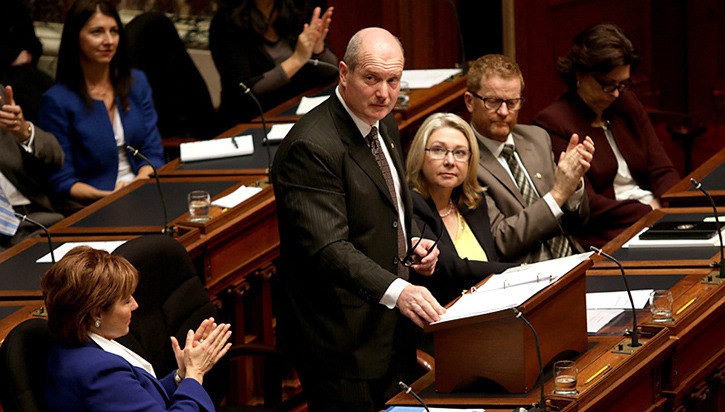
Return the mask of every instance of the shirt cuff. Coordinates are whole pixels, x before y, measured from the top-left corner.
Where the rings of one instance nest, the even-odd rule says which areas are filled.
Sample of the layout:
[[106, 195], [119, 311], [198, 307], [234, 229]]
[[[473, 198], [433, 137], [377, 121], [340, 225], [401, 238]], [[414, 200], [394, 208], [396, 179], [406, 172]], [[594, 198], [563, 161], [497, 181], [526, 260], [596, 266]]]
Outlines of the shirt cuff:
[[401, 278], [397, 278], [391, 283], [385, 292], [379, 303], [385, 306], [389, 309], [395, 309], [397, 301], [404, 288], [411, 284], [410, 283]]
[[543, 198], [545, 202], [546, 202], [555, 218], [558, 219], [562, 216], [563, 216], [563, 212], [554, 199], [550, 192], [549, 192], [545, 194]]
[[35, 134], [35, 128], [32, 122], [28, 121], [25, 122], [29, 125], [30, 135], [28, 139], [20, 144], [23, 149], [28, 153], [33, 153], [33, 146]]
[[573, 211], [579, 210], [583, 198], [584, 190], [584, 181], [582, 177], [577, 189], [567, 201], [566, 206], [568, 210]]

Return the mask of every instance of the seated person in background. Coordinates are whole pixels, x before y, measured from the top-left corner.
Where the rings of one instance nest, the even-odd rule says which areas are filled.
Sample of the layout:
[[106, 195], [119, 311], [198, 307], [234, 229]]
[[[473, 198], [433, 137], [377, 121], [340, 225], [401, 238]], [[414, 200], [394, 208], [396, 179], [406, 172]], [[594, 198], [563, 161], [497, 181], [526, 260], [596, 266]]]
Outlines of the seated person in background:
[[588, 218], [589, 208], [582, 177], [589, 167], [594, 151], [594, 145], [589, 137], [580, 140], [577, 134], [572, 135], [567, 144], [557, 152], [558, 164], [554, 158], [550, 138], [544, 130], [536, 126], [517, 125], [518, 112], [524, 101], [522, 94], [524, 83], [520, 68], [513, 60], [501, 55], [486, 55], [476, 60], [468, 72], [467, 89], [464, 95], [466, 107], [472, 115], [471, 123], [479, 144], [480, 153], [478, 176], [480, 183], [487, 188], [489, 216], [496, 245], [503, 260], [527, 263], [567, 256], [583, 250], [566, 235], [582, 225]]
[[[47, 227], [52, 225], [63, 219], [62, 215], [55, 213], [45, 190], [45, 182], [49, 174], [63, 165], [63, 151], [54, 136], [35, 126], [25, 118], [23, 110], [15, 101], [12, 86], [0, 86], [0, 194], [5, 196], [16, 213], [21, 214]], [[34, 225], [24, 220], [13, 235], [0, 234], [0, 251], [18, 243], [39, 229]]]
[[535, 122], [550, 133], [554, 150], [563, 150], [567, 144], [567, 136], [573, 133], [591, 136], [598, 149], [597, 155], [585, 177], [591, 212], [590, 221], [573, 235], [584, 245], [600, 247], [652, 210], [660, 207], [659, 197], [681, 179], [656, 135], [647, 115], [635, 94], [627, 89], [631, 86], [630, 71], [638, 63], [638, 56], [632, 44], [618, 27], [610, 24], [601, 24], [590, 27], [576, 36], [567, 56], [559, 60], [559, 72], [570, 90], [536, 116]]
[[[212, 20], [209, 31], [209, 47], [222, 83], [220, 115], [224, 124], [230, 127], [258, 116], [258, 109], [250, 97], [245, 95], [239, 84], [244, 83], [259, 98], [262, 108], [266, 111], [311, 88], [333, 82], [337, 77], [337, 56], [327, 48], [325, 41], [330, 26], [333, 9], [329, 7], [323, 14], [320, 7], [312, 7], [309, 1], [279, 0], [226, 0]], [[316, 59], [327, 64], [313, 65], [309, 59]]]
[[134, 147], [151, 160], [157, 168], [164, 164], [164, 157], [150, 87], [143, 72], [129, 69], [124, 32], [118, 13], [108, 0], [76, 0], [68, 11], [62, 34], [57, 67], [57, 83], [43, 96], [39, 124], [58, 138], [66, 155], [64, 167], [50, 177], [50, 185], [59, 197], [85, 203], [90, 203], [107, 195], [134, 180], [148, 178], [153, 172], [152, 167], [130, 155], [126, 149], [126, 144]]
[[37, 68], [38, 62], [42, 54], [42, 44], [35, 34], [33, 21], [25, 5], [23, 0], [4, 0], [1, 7], [3, 16], [0, 26], [0, 83], [16, 87], [15, 101], [24, 108], [24, 118], [36, 122], [42, 94], [53, 85], [53, 79], [47, 74]]
[[190, 137], [198, 139], [209, 139], [222, 132], [217, 124], [216, 112], [205, 81], [188, 52], [173, 23], [165, 14], [158, 12], [147, 12], [134, 17], [125, 27], [128, 43], [128, 49], [132, 65], [145, 73], [153, 90], [153, 98], [158, 116], [158, 128], [163, 138], [174, 137]]
[[431, 277], [418, 276], [411, 272], [412, 282], [427, 287], [439, 302], [447, 303], [492, 273], [499, 273], [514, 265], [509, 263], [498, 263], [498, 257], [491, 230], [485, 198], [485, 189], [479, 185], [476, 175], [479, 152], [475, 137], [469, 125], [457, 115], [448, 113], [437, 113], [428, 117], [417, 132], [407, 155], [406, 178], [412, 192], [415, 220], [420, 228], [426, 227], [427, 238], [442, 233], [438, 246], [440, 253], [435, 272]]
[[126, 259], [87, 247], [76, 247], [70, 251], [41, 278], [41, 285], [48, 314], [48, 326], [58, 339], [58, 343], [52, 348], [48, 359], [45, 397], [50, 411], [215, 411], [212, 401], [202, 386], [203, 377], [228, 350], [231, 344], [227, 342], [231, 334], [228, 324], [216, 325], [212, 318], [204, 320], [196, 332], [188, 330], [183, 350], [174, 336], [171, 341], [179, 369], [160, 379], [156, 377], [152, 365], [140, 356], [114, 340], [128, 333], [132, 312], [139, 307], [132, 295], [138, 283], [138, 272]]

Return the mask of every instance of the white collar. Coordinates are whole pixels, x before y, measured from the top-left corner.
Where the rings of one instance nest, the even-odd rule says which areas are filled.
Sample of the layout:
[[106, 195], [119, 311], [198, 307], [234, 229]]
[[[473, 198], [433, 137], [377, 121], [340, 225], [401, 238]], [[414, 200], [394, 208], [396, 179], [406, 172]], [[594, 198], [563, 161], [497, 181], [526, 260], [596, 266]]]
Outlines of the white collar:
[[364, 120], [361, 119], [352, 112], [342, 97], [339, 91], [339, 84], [335, 90], [336, 95], [342, 104], [344, 108], [351, 117], [353, 121], [363, 137], [368, 135], [372, 127], [378, 127], [378, 135], [380, 135], [379, 121], [377, 121], [371, 125], [367, 124]]
[[88, 336], [105, 351], [121, 357], [127, 361], [133, 366], [141, 368], [145, 370], [150, 374], [156, 378], [156, 375], [152, 365], [142, 357], [116, 341], [107, 339], [91, 331]]

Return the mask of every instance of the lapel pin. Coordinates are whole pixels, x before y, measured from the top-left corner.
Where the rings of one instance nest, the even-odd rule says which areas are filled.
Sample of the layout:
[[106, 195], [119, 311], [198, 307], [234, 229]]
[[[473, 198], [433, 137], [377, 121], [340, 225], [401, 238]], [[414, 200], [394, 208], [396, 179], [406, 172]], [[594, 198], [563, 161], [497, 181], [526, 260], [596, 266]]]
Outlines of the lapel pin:
[[542, 175], [541, 174], [537, 172], [536, 174], [535, 172], [535, 176], [537, 179], [541, 179], [542, 177]]

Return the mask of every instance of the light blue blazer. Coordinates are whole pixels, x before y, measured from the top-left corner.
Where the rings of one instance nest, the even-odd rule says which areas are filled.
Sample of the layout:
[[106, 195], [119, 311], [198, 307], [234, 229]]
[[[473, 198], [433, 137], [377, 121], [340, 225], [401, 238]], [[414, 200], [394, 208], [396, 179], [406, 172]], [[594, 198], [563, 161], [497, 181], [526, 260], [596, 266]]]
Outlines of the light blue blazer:
[[216, 411], [212, 401], [200, 383], [192, 379], [183, 379], [177, 388], [172, 373], [159, 380], [140, 368], [133, 366], [120, 356], [104, 351], [92, 339], [83, 346], [70, 348], [59, 345], [54, 346], [49, 357], [45, 390], [45, 396], [50, 411], [112, 411], [116, 412], [151, 411]]
[[[118, 151], [110, 118], [104, 103], [94, 99], [89, 107], [80, 95], [61, 84], [56, 84], [44, 94], [42, 98], [38, 123], [41, 128], [55, 135], [62, 147], [65, 154], [65, 162], [62, 168], [50, 176], [49, 183], [53, 191], [62, 197], [69, 197], [71, 186], [77, 182], [82, 182], [102, 190], [114, 190], [118, 172]], [[154, 166], [159, 167], [164, 164], [164, 157], [160, 134], [157, 127], [157, 115], [153, 103], [151, 89], [144, 73], [137, 70], [132, 70], [132, 83], [128, 99], [130, 108], [127, 112], [122, 109], [120, 98], [116, 100], [124, 130], [126, 144], [134, 147], [150, 159]], [[136, 173], [146, 163], [128, 155], [132, 170]]]

